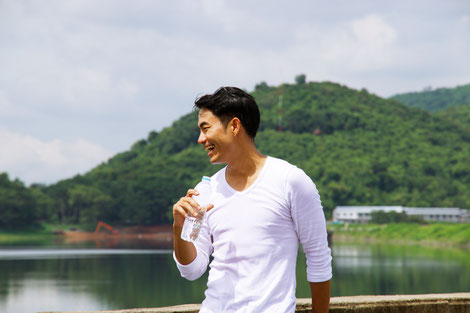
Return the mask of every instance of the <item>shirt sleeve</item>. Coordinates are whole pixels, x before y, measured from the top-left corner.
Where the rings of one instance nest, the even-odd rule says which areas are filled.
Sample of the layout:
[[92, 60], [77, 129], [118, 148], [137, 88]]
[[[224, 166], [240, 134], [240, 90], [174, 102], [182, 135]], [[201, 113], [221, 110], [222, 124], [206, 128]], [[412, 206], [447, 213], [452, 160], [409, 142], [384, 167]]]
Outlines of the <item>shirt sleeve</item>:
[[195, 243], [197, 254], [195, 259], [190, 263], [186, 265], [179, 263], [175, 256], [175, 252], [173, 252], [173, 257], [179, 271], [182, 277], [192, 281], [197, 279], [201, 277], [207, 269], [209, 262], [209, 257], [212, 252], [212, 244], [210, 238], [209, 230], [206, 222], [201, 229], [200, 233]]
[[318, 191], [315, 185], [309, 177], [300, 168], [294, 168], [288, 172], [286, 186], [287, 192], [291, 206], [291, 213], [295, 228], [300, 242], [306, 255], [307, 263], [307, 280], [310, 282], [323, 282], [331, 279], [332, 275], [331, 260], [332, 260], [330, 247], [328, 247], [326, 225], [325, 218]]

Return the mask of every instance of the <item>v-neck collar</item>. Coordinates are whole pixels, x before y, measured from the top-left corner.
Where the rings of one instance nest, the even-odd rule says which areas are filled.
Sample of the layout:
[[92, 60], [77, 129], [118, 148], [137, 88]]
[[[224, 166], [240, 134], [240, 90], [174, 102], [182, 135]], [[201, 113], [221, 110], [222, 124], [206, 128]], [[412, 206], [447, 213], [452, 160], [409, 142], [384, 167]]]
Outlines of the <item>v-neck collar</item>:
[[247, 193], [253, 189], [259, 182], [263, 177], [269, 164], [270, 164], [271, 159], [270, 155], [269, 157], [268, 155], [264, 165], [255, 181], [247, 188], [241, 191], [238, 191], [235, 189], [227, 182], [226, 175], [227, 165], [224, 169], [223, 176], [223, 183], [225, 187], [226, 188], [231, 192], [234, 194], [241, 195]]

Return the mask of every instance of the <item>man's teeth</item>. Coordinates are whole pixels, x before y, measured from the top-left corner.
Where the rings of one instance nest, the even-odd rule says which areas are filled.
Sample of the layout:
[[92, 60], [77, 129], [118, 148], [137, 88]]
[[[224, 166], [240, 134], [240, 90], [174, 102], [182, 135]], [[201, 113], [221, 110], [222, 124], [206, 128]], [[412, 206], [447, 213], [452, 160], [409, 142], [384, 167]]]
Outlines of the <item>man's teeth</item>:
[[212, 146], [209, 146], [205, 149], [208, 151], [212, 151], [214, 148], [213, 144]]

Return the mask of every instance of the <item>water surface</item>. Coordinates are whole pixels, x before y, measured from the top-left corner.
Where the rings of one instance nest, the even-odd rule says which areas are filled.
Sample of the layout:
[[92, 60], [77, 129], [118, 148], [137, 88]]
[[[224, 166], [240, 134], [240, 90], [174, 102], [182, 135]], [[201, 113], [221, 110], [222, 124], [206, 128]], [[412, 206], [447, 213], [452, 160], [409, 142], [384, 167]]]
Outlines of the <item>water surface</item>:
[[[77, 245], [58, 243], [49, 243], [42, 246], [18, 246], [0, 247], [0, 312], [9, 313], [37, 312], [41, 311], [104, 310], [166, 306], [187, 303], [198, 303], [202, 301], [207, 279], [207, 273], [197, 281], [189, 282], [181, 278], [175, 266], [170, 249], [157, 248], [143, 244], [127, 246], [123, 244], [98, 249], [95, 243]], [[407, 246], [355, 245], [343, 245], [339, 244], [332, 247], [334, 258], [333, 269], [332, 296], [341, 296], [375, 294], [407, 294], [465, 292], [470, 292], [470, 252], [458, 250], [446, 250]], [[305, 279], [305, 258], [300, 252], [297, 267], [297, 297], [310, 297], [309, 286]]]

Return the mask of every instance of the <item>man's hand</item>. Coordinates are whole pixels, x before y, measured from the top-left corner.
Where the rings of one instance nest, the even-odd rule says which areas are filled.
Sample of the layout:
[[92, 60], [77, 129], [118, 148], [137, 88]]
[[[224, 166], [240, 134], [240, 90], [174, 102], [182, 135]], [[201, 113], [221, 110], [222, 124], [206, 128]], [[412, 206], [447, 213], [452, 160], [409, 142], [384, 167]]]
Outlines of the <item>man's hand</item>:
[[[192, 197], [194, 195], [199, 195], [198, 191], [194, 189], [189, 189], [185, 197], [180, 198], [178, 202], [173, 205], [173, 211], [174, 227], [182, 228], [184, 223], [185, 218], [190, 215], [196, 217], [199, 213], [202, 208]], [[206, 207], [206, 211], [210, 211], [214, 206], [211, 204]]]
[[[186, 265], [190, 263], [195, 259], [197, 254], [196, 249], [193, 243], [185, 241], [181, 239], [181, 233], [184, 223], [185, 218], [189, 216], [197, 216], [202, 208], [199, 205], [192, 197], [194, 195], [199, 195], [198, 191], [193, 189], [189, 189], [185, 197], [180, 198], [178, 202], [174, 204], [173, 209], [173, 217], [174, 221], [173, 225], [174, 241], [174, 245], [175, 255], [177, 259], [181, 264]], [[206, 211], [211, 210], [214, 206], [211, 204], [206, 207]]]

